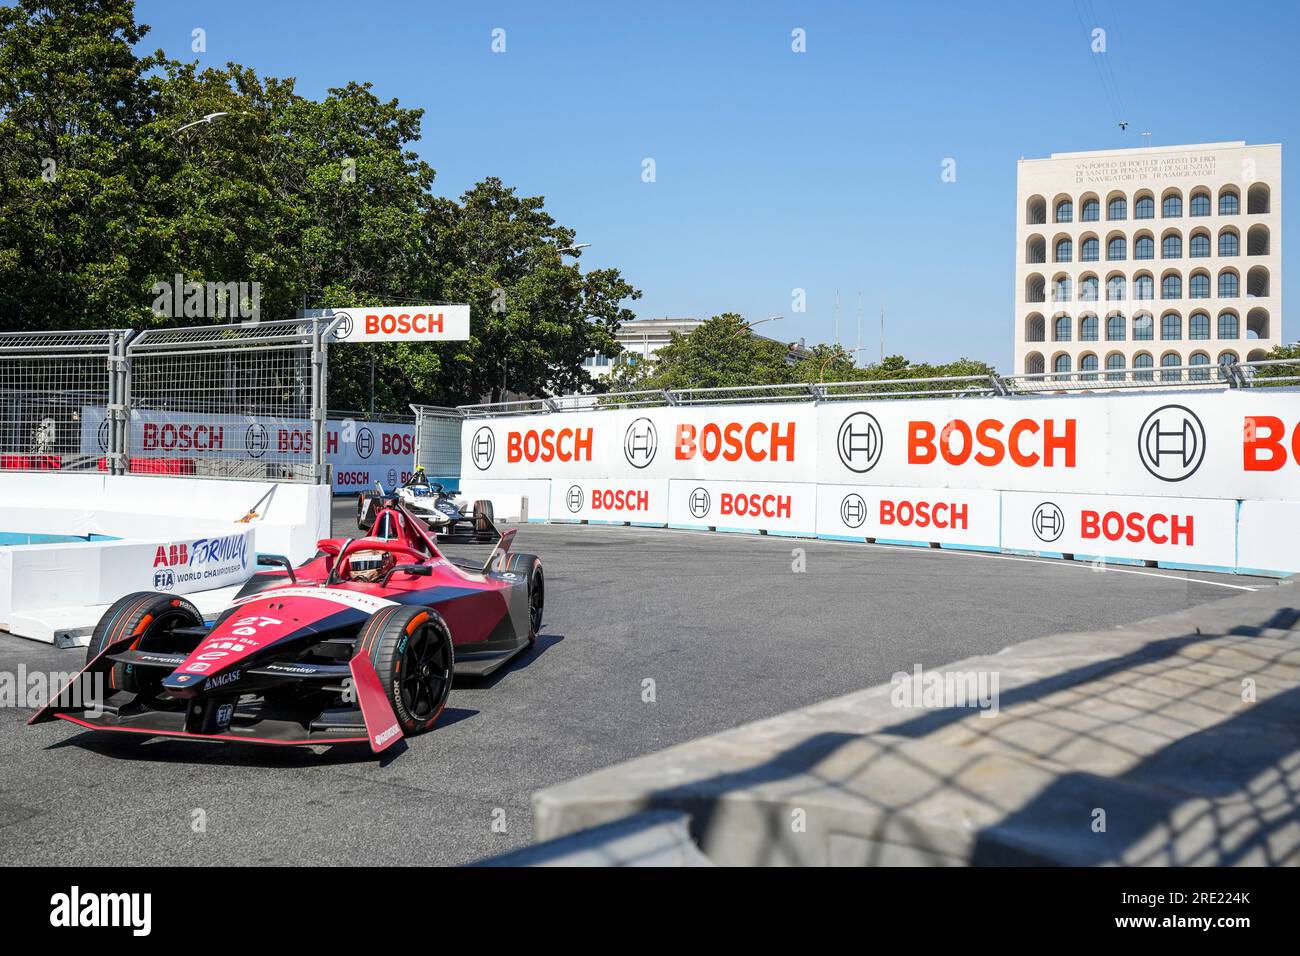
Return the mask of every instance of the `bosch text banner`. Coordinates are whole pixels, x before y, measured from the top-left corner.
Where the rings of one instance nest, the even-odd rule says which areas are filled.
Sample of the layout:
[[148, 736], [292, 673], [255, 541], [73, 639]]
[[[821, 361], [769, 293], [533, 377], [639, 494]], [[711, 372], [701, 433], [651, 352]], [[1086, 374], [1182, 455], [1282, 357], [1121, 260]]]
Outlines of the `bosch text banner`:
[[341, 322], [333, 335], [336, 342], [463, 341], [469, 339], [470, 321], [470, 306], [463, 304], [383, 306], [333, 309], [333, 317]]

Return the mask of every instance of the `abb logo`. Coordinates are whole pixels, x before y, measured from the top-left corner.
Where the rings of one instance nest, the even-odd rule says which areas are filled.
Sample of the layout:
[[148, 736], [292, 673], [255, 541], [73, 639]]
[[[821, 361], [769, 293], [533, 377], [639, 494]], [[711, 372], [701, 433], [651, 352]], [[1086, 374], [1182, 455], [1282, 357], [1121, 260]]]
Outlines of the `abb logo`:
[[1081, 514], [1081, 537], [1085, 540], [1105, 539], [1114, 542], [1123, 539], [1134, 543], [1149, 542], [1159, 545], [1167, 544], [1192, 546], [1194, 542], [1194, 516], [1167, 515], [1159, 513], [1148, 515], [1138, 512], [1121, 513], [1117, 511], [1100, 512], [1085, 509]]
[[443, 333], [443, 313], [401, 313], [399, 314], [365, 314], [363, 322], [365, 334], [414, 334]]
[[726, 461], [735, 462], [744, 458], [752, 462], [773, 461], [793, 462], [795, 449], [795, 422], [755, 422], [747, 426], [736, 421], [723, 425], [709, 423], [698, 429], [694, 424], [679, 424], [676, 431], [675, 456], [677, 460], [692, 460], [698, 453], [705, 461], [714, 462], [720, 457]]
[[1286, 424], [1277, 416], [1249, 416], [1244, 419], [1243, 450], [1243, 470], [1268, 472], [1282, 469], [1288, 461], [1288, 443], [1292, 460], [1300, 465], [1300, 422], [1290, 436], [1290, 441], [1286, 443]]
[[879, 521], [881, 525], [896, 525], [907, 527], [914, 525], [919, 528], [932, 527], [943, 529], [951, 528], [965, 530], [968, 526], [968, 505], [942, 502], [932, 503], [925, 501], [914, 502], [905, 500], [897, 502], [882, 498], [879, 503]]
[[593, 489], [591, 493], [591, 499], [590, 506], [592, 510], [621, 511], [649, 511], [649, 498], [648, 491]]
[[146, 423], [143, 428], [144, 449], [149, 450], [218, 450], [224, 448], [224, 430], [223, 426], [185, 424], [181, 425]]
[[557, 429], [530, 430], [523, 432], [509, 432], [507, 436], [507, 461], [514, 464], [522, 460], [530, 462], [557, 460], [561, 462], [592, 460], [593, 428], [565, 428]]
[[161, 566], [169, 567], [188, 564], [189, 560], [188, 547], [186, 543], [174, 544], [158, 546], [153, 564], [155, 569]]
[[787, 495], [735, 494], [725, 492], [720, 495], [720, 510], [723, 515], [750, 516], [761, 516], [769, 518], [791, 518], [791, 497]]
[[1047, 420], [1020, 419], [1007, 427], [1001, 420], [983, 419], [974, 427], [960, 419], [949, 422], [936, 437], [936, 423], [922, 420], [908, 422], [908, 464], [931, 464], [940, 456], [949, 465], [962, 465], [972, 458], [977, 464], [989, 467], [998, 465], [1008, 456], [1015, 465], [1022, 467], [1054, 467], [1058, 461], [1066, 468], [1076, 467], [1076, 419]]

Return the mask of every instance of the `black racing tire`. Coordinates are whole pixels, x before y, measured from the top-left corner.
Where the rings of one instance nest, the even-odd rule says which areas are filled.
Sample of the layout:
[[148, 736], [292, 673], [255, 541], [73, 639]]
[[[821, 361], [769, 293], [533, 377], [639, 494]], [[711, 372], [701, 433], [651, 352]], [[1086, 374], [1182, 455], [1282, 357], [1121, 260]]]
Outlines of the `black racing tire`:
[[529, 609], [529, 633], [528, 642], [530, 646], [534, 644], [542, 626], [545, 600], [545, 583], [541, 559], [535, 555], [524, 553], [512, 553], [507, 555], [507, 559], [502, 570], [527, 575], [528, 581]]
[[[108, 646], [132, 637], [136, 638], [124, 646], [134, 650], [175, 651], [192, 649], [193, 639], [177, 639], [170, 632], [177, 626], [202, 626], [203, 619], [196, 607], [185, 598], [158, 592], [134, 592], [119, 599], [108, 608], [94, 629], [87, 648], [86, 663], [90, 663]], [[166, 671], [162, 669], [148, 669], [157, 675], [154, 679], [141, 678], [141, 671], [129, 665], [115, 662], [107, 673], [108, 691], [124, 690], [134, 693], [150, 695], [156, 692]]]
[[482, 542], [491, 541], [494, 518], [494, 512], [492, 502], [488, 500], [476, 500], [473, 505], [473, 519], [474, 533], [476, 540]]
[[450, 631], [444, 619], [433, 609], [416, 605], [392, 605], [377, 611], [358, 633], [357, 652], [368, 655], [378, 675], [386, 696], [405, 734], [411, 735], [431, 730], [445, 708], [451, 689], [454, 671], [454, 650]]

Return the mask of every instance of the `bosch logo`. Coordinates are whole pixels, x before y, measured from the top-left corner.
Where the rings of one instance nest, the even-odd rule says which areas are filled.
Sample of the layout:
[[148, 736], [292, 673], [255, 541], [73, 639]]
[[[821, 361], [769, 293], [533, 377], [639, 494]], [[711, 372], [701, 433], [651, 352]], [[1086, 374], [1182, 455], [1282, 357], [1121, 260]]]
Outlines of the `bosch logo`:
[[576, 485], [572, 485], [568, 490], [566, 497], [566, 504], [570, 512], [577, 514], [582, 508], [584, 498], [582, 488]]
[[106, 419], [99, 424], [97, 432], [97, 441], [101, 452], [107, 452], [108, 446], [109, 421]]
[[872, 414], [865, 412], [856, 412], [846, 417], [839, 428], [836, 444], [837, 451], [844, 466], [855, 473], [865, 473], [875, 467], [880, 458], [883, 445], [883, 433], [879, 422]]
[[260, 458], [266, 453], [270, 446], [270, 438], [268, 430], [264, 425], [255, 423], [249, 425], [246, 432], [245, 441], [246, 449], [252, 458]]
[[1031, 527], [1037, 537], [1046, 544], [1056, 541], [1063, 533], [1065, 526], [1065, 521], [1062, 509], [1053, 502], [1043, 502], [1036, 507], [1031, 518]]
[[478, 470], [486, 470], [492, 465], [495, 455], [495, 437], [491, 428], [484, 425], [477, 430], [471, 440], [470, 451], [471, 460]]
[[1203, 462], [1206, 448], [1206, 435], [1204, 425], [1195, 413], [1182, 405], [1166, 405], [1152, 412], [1143, 422], [1138, 435], [1139, 455], [1148, 472], [1162, 481], [1171, 482], [1182, 481], [1194, 474]]
[[171, 590], [175, 585], [175, 573], [169, 568], [165, 568], [154, 573], [154, 590], [166, 591]]
[[625, 435], [624, 450], [627, 461], [635, 468], [643, 469], [653, 462], [657, 451], [658, 443], [657, 429], [650, 419], [643, 417], [637, 419], [630, 424]]
[[865, 501], [861, 495], [854, 493], [845, 496], [841, 502], [840, 511], [842, 521], [847, 527], [855, 529], [860, 527], [865, 523], [867, 516], [867, 507]]
[[395, 485], [397, 482], [397, 473], [394, 468], [390, 468], [388, 471], [386, 476], [390, 485]]
[[688, 500], [688, 507], [692, 515], [697, 519], [705, 517], [709, 513], [711, 506], [711, 497], [708, 491], [702, 487], [697, 487], [690, 494]]
[[335, 332], [335, 336], [336, 340], [345, 340], [351, 336], [353, 329], [353, 320], [349, 313], [343, 313], [335, 313], [335, 319], [342, 319]]
[[372, 431], [368, 427], [363, 427], [358, 431], [356, 445], [358, 453], [362, 459], [369, 459], [374, 450], [375, 445], [374, 438]]

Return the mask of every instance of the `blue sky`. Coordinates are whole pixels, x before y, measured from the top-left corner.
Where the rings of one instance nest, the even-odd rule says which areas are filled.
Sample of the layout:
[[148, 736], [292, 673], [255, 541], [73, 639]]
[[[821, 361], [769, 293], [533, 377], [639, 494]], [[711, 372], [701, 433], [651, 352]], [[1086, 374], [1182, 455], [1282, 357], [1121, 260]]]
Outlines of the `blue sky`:
[[[549, 211], [587, 243], [584, 267], [616, 266], [645, 296], [633, 305], [639, 317], [698, 316], [736, 310], [752, 320], [779, 313], [786, 318], [760, 330], [785, 340], [833, 341], [835, 290], [841, 291], [840, 341], [857, 345], [857, 292], [863, 293], [865, 361], [878, 358], [879, 309], [887, 308], [886, 352], [934, 362], [964, 356], [1011, 365], [1016, 159], [1061, 151], [1142, 146], [1140, 131], [1151, 130], [1153, 145], [1231, 140], [1284, 144], [1284, 187], [1295, 169], [1300, 4], [1049, 0], [1033, 3], [656, 2], [476, 3], [334, 0], [137, 0], [137, 18], [153, 27], [143, 46], [214, 65], [237, 60], [264, 75], [297, 76], [299, 92], [313, 97], [350, 80], [373, 81], [377, 94], [426, 111], [419, 153], [437, 170], [436, 191], [454, 196], [488, 174], [546, 200]], [[1093, 25], [1107, 29], [1109, 69], [1130, 127], [1121, 132], [1088, 46]], [[1287, 340], [1300, 332], [1291, 296], [1284, 317]], [[1295, 275], [1295, 243], [1284, 243], [1284, 280]], [[190, 52], [193, 28], [207, 30], [207, 53]], [[806, 30], [807, 53], [791, 52], [793, 29]], [[806, 312], [793, 312], [792, 289], [806, 289]], [[505, 30], [506, 53], [490, 50], [495, 28]], [[956, 160], [956, 182], [941, 181], [942, 163]], [[642, 162], [655, 160], [656, 182], [642, 182]]]

